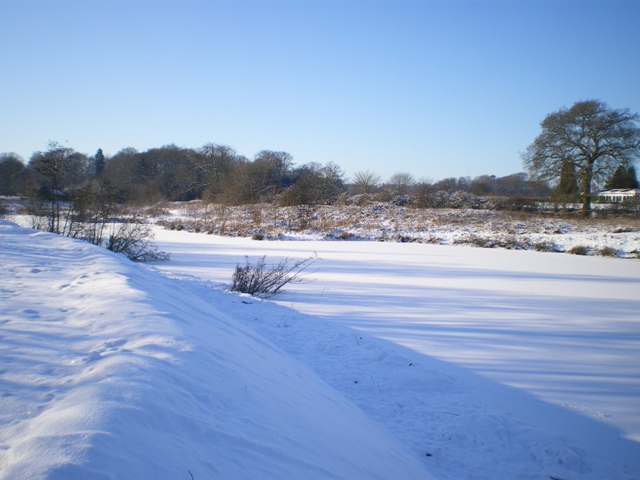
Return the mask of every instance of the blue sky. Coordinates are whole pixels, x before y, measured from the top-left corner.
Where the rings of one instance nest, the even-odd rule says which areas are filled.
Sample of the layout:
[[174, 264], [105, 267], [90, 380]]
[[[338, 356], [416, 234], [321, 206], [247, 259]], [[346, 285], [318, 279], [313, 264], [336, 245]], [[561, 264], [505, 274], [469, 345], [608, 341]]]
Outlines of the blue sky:
[[249, 158], [262, 149], [288, 151], [296, 164], [336, 162], [349, 174], [370, 169], [385, 177], [397, 172], [410, 172], [417, 178], [433, 179], [490, 174], [501, 176], [522, 171], [520, 155], [539, 133], [539, 124], [548, 113], [583, 99], [599, 99], [614, 107], [640, 112], [640, 1], [538, 0], [386, 0], [233, 0], [221, 1], [85, 0], [0, 0], [0, 152], [14, 151], [27, 160], [34, 151], [44, 150], [49, 139], [92, 155], [100, 146], [108, 155], [128, 146], [141, 150], [168, 144], [197, 148], [209, 142], [229, 145]]

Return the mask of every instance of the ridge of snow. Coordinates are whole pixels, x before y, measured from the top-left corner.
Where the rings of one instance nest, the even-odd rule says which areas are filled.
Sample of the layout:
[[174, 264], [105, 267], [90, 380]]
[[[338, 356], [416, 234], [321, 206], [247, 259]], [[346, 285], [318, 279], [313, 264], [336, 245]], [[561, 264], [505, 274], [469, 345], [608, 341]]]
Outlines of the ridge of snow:
[[173, 282], [106, 250], [76, 240], [22, 228], [0, 220], [0, 386], [0, 479], [85, 479], [147, 478], [162, 479], [194, 478], [265, 479], [301, 478], [432, 479], [425, 467], [396, 440], [338, 392], [324, 384], [314, 372], [265, 339]]

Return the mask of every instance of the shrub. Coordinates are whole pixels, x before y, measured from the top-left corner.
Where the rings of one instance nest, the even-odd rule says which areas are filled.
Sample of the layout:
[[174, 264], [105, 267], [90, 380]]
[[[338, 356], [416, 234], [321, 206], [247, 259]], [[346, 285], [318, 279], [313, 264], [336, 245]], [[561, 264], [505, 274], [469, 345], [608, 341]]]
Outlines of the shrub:
[[144, 223], [140, 220], [134, 217], [117, 226], [114, 227], [106, 242], [106, 248], [116, 253], [122, 253], [127, 256], [130, 260], [138, 262], [163, 261], [169, 259], [169, 254], [158, 250], [156, 246], [152, 241], [154, 237], [150, 226]]
[[578, 245], [571, 247], [567, 252], [567, 253], [577, 255], [587, 255], [588, 251], [588, 247], [580, 245]]
[[261, 232], [257, 232], [252, 235], [252, 239], [255, 240], [260, 241], [264, 240], [265, 236], [265, 234]]
[[168, 206], [160, 204], [154, 204], [147, 208], [146, 211], [147, 215], [157, 218], [160, 217], [170, 215], [170, 210]]
[[489, 239], [482, 237], [473, 236], [471, 240], [472, 245], [482, 248], [492, 248], [495, 246], [494, 242], [493, 242]]
[[433, 244], [440, 244], [440, 240], [437, 236], [433, 234], [429, 234], [423, 239], [424, 243]]
[[599, 252], [601, 256], [616, 257], [617, 257], [617, 250], [613, 248], [608, 246], [605, 246], [601, 248]]
[[514, 250], [524, 250], [528, 248], [528, 245], [526, 241], [521, 241], [515, 236], [510, 236], [503, 239], [498, 242], [498, 246], [502, 248]]
[[400, 243], [412, 243], [417, 241], [418, 240], [408, 235], [398, 235], [393, 237], [393, 240]]
[[539, 252], [553, 252], [555, 251], [555, 247], [553, 243], [549, 242], [540, 242], [534, 244], [534, 249]]
[[267, 266], [265, 260], [265, 256], [260, 257], [256, 264], [251, 264], [246, 256], [245, 266], [237, 264], [232, 277], [232, 283], [230, 290], [265, 298], [277, 294], [286, 284], [293, 283], [297, 283], [302, 281], [301, 274], [312, 264], [318, 260], [317, 254], [304, 260], [299, 260], [292, 263], [288, 258], [273, 266]]

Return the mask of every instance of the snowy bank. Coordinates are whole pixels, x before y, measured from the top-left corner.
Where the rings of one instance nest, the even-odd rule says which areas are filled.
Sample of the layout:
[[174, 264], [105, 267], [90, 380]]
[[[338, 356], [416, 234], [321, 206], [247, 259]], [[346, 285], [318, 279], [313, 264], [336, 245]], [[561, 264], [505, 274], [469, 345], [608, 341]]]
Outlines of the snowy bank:
[[189, 479], [191, 473], [195, 479], [335, 479], [431, 479], [424, 466], [398, 442], [349, 401], [322, 382], [314, 372], [260, 336], [177, 285], [117, 255], [79, 241], [25, 229], [0, 220], [0, 313], [1, 337], [0, 350], [0, 479]]

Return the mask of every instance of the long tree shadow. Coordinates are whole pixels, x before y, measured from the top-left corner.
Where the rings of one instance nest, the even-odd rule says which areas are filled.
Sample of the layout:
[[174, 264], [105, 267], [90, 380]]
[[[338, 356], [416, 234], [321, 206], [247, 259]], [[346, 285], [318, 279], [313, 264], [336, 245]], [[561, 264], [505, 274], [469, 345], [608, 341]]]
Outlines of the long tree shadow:
[[[514, 457], [527, 458], [542, 469], [565, 464], [570, 476], [558, 472], [539, 477], [523, 471], [500, 475], [488, 471], [468, 478], [567, 478], [592, 471], [600, 475], [586, 478], [640, 478], [640, 417], [637, 406], [640, 401], [640, 300], [628, 293], [640, 284], [640, 278], [624, 267], [625, 274], [572, 274], [569, 267], [558, 273], [488, 265], [484, 268], [464, 264], [467, 259], [455, 257], [453, 249], [435, 247], [416, 261], [416, 252], [362, 259], [350, 248], [343, 248], [346, 259], [336, 257], [341, 246], [332, 244], [331, 259], [317, 263], [310, 277], [316, 281], [291, 287], [271, 302], [241, 300], [223, 291], [236, 263], [244, 261], [244, 254], [257, 257], [266, 254], [275, 261], [284, 256], [303, 257], [319, 248], [312, 242], [297, 242], [294, 249], [283, 242], [220, 245], [171, 244], [172, 260], [165, 270], [196, 275], [182, 278], [205, 297], [317, 370], [327, 383], [342, 391], [371, 416], [391, 430], [431, 461], [438, 458], [448, 466], [475, 463], [480, 473], [487, 463], [479, 457], [487, 455], [506, 469], [520, 465]], [[440, 478], [463, 478], [450, 475], [443, 466]], [[215, 281], [215, 289], [201, 283], [203, 278]]]
[[[438, 478], [568, 478], [579, 475], [589, 478], [636, 478], [640, 471], [640, 444], [622, 437], [620, 429], [589, 413], [543, 401], [522, 388], [514, 388], [480, 373], [472, 360], [470, 368], [439, 359], [412, 346], [410, 340], [420, 343], [420, 337], [433, 335], [440, 328], [439, 335], [446, 340], [460, 334], [455, 327], [431, 326], [413, 322], [373, 322], [365, 316], [351, 315], [342, 319], [301, 313], [286, 305], [303, 300], [307, 304], [326, 304], [327, 298], [318, 299], [293, 292], [281, 296], [277, 302], [258, 300], [225, 292], [225, 285], [211, 283], [189, 275], [178, 275], [180, 283], [219, 309], [250, 327], [302, 362], [312, 367], [327, 384], [340, 391], [374, 420], [399, 438], [414, 453], [420, 456]], [[484, 335], [495, 335], [500, 339], [505, 333], [519, 337], [523, 332], [468, 325], [466, 332], [474, 342]], [[554, 376], [563, 374], [546, 371], [546, 366], [515, 365], [496, 362], [496, 368], [513, 370], [514, 374], [537, 374]], [[332, 301], [347, 305], [366, 300], [349, 294], [332, 294]], [[394, 297], [378, 298], [370, 307], [377, 310], [384, 305], [392, 309]], [[550, 332], [549, 338], [559, 342], [571, 340], [561, 333]], [[580, 388], [564, 381], [566, 388]], [[491, 296], [485, 293], [482, 297], [487, 302]]]

